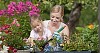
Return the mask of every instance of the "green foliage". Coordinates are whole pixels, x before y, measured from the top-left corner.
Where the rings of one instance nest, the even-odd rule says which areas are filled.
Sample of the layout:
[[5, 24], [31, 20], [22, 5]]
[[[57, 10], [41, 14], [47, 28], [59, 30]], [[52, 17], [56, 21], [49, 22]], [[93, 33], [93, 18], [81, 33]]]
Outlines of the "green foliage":
[[[65, 9], [64, 8], [65, 12], [64, 21], [66, 21], [67, 23], [68, 19], [69, 18], [65, 18], [68, 17], [70, 13], [73, 8], [74, 1], [75, 2], [81, 3], [84, 5], [82, 6], [83, 8], [81, 12], [81, 15], [79, 23], [80, 26], [84, 26], [91, 23], [96, 22], [97, 22], [97, 12], [98, 6], [97, 8], [98, 4], [98, 0], [57, 0], [59, 1], [53, 0], [31, 0], [33, 4], [34, 2], [35, 4], [39, 2], [38, 1], [40, 2], [40, 6], [39, 6], [41, 10], [41, 15], [43, 18], [41, 19], [45, 20], [49, 19], [50, 15], [50, 10], [54, 5], [58, 4], [63, 5]], [[97, 50], [98, 42], [97, 28], [98, 29], [97, 27], [99, 26], [95, 25], [94, 24], [94, 29], [90, 29], [86, 26], [87, 27], [77, 27], [76, 29], [77, 31], [72, 35], [71, 39], [71, 43], [67, 45], [66, 43], [64, 49], [67, 50]], [[21, 26], [19, 28], [15, 27], [15, 29], [13, 26], [12, 30], [15, 34], [13, 35], [17, 35], [23, 37], [18, 39], [20, 39], [20, 40], [25, 37], [28, 37], [30, 32], [31, 27], [30, 26], [29, 22], [29, 18], [26, 13], [22, 15], [18, 15], [13, 17], [8, 18], [6, 17], [0, 17], [0, 26], [7, 24], [10, 24], [13, 20], [13, 18], [19, 19], [18, 20]], [[11, 1], [15, 1], [17, 2], [21, 0], [2, 0], [2, 1], [0, 0], [0, 9], [5, 9], [7, 7], [7, 3], [8, 5]], [[22, 34], [17, 34], [13, 31], [19, 32]], [[23, 0], [21, 1], [25, 1], [27, 0]]]
[[[50, 11], [50, 9], [55, 5], [59, 5], [57, 4], [64, 6], [64, 11], [65, 15], [64, 18], [64, 22], [67, 23], [68, 19], [68, 17], [70, 13], [73, 8], [74, 4], [74, 2], [81, 3], [82, 3], [82, 8], [83, 6], [81, 13], [80, 19], [79, 22], [79, 26], [82, 26], [95, 22], [97, 23], [97, 14], [98, 4], [98, 0], [90, 0], [92, 1], [88, 0], [87, 1], [85, 0], [61, 0], [63, 1], [57, 0], [59, 1], [53, 0], [41, 0], [40, 3], [41, 15], [42, 13], [43, 20], [48, 19], [49, 19]], [[88, 21], [87, 22], [87, 20], [88, 20]], [[85, 23], [84, 24], [84, 22], [85, 22]]]
[[98, 31], [97, 33], [98, 29], [98, 25], [94, 24], [92, 25], [91, 23], [91, 25], [83, 27], [76, 27], [76, 31], [71, 37], [71, 39], [70, 44], [65, 44], [64, 48], [62, 49], [69, 51], [76, 50], [80, 51], [84, 50], [97, 51], [98, 51], [98, 44], [99, 46], [98, 41], [99, 41], [98, 38]]
[[24, 14], [22, 16], [21, 14], [18, 18], [19, 22], [21, 25], [19, 31], [23, 33], [22, 34], [21, 36], [24, 38], [25, 37], [29, 37], [30, 31], [31, 31], [30, 22], [30, 17], [28, 15]]
[[[24, 49], [24, 47], [27, 44], [25, 42], [21, 36], [22, 34], [21, 32], [19, 32], [20, 27], [18, 27], [14, 25], [8, 29], [6, 29], [6, 30], [2, 31], [2, 33], [0, 34], [0, 36], [4, 37], [3, 43], [8, 46], [16, 48], [16, 49]], [[12, 30], [10, 32], [8, 30]], [[13, 30], [13, 31], [12, 31]]]
[[44, 46], [42, 45], [47, 41], [43, 40], [33, 40], [33, 42], [34, 42], [36, 46], [40, 47]]

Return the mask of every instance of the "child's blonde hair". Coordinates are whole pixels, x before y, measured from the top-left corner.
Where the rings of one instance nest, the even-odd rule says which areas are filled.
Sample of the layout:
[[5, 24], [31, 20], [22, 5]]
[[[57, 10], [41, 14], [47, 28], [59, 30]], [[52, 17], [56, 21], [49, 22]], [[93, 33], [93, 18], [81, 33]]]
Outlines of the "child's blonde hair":
[[41, 17], [37, 16], [32, 16], [30, 20], [31, 22], [31, 27], [34, 28], [38, 25], [41, 24], [42, 24], [42, 22]]
[[56, 5], [51, 9], [50, 13], [60, 13], [61, 15], [61, 21], [63, 21], [63, 19], [62, 19], [64, 15], [64, 7], [63, 7], [60, 5]]

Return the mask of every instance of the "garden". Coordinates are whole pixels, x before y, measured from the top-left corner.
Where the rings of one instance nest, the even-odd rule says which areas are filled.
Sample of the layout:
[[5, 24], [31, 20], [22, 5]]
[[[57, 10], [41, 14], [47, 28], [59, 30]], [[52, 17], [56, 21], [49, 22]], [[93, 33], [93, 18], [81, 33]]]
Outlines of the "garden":
[[[70, 42], [69, 44], [65, 43], [61, 44], [63, 52], [70, 52], [77, 51], [81, 52], [82, 51], [86, 51], [92, 53], [98, 53], [99, 49], [98, 50], [99, 45], [98, 28], [97, 14], [98, 4], [98, 0], [86, 0], [88, 1], [83, 0], [79, 1], [81, 0], [73, 1], [75, 0], [57, 0], [59, 1], [53, 0], [0, 0], [0, 52], [8, 52], [9, 50], [9, 53], [15, 53], [19, 50], [28, 50], [29, 48], [25, 42], [26, 40], [30, 35], [31, 30], [30, 21], [30, 16], [34, 15], [39, 16], [43, 17], [42, 18], [42, 20], [48, 20], [50, 16], [50, 10], [53, 6], [58, 4], [64, 6], [64, 15], [63, 20], [64, 18], [64, 23], [66, 24], [71, 23], [68, 25], [71, 33], [70, 36]], [[81, 5], [81, 10], [76, 12], [80, 14], [77, 14], [73, 15], [72, 13], [74, 12], [77, 7], [73, 6], [76, 4], [74, 3], [78, 3], [80, 7]], [[40, 43], [37, 41], [36, 41], [40, 48], [41, 48], [41, 45], [45, 42]], [[73, 17], [75, 17], [76, 18], [72, 20]], [[70, 21], [74, 21], [73, 23]], [[78, 20], [75, 20], [76, 19]], [[33, 48], [34, 50], [34, 47]]]

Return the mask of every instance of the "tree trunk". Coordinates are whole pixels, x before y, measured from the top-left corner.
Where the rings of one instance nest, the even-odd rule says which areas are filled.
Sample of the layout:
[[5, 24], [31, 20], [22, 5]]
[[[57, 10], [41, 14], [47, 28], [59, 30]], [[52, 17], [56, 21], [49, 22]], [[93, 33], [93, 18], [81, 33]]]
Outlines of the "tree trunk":
[[98, 31], [99, 37], [99, 51], [98, 49], [99, 53], [100, 53], [100, 0], [98, 0], [98, 15], [99, 27], [99, 33]]
[[70, 35], [71, 35], [79, 21], [79, 18], [81, 14], [82, 4], [80, 3], [74, 3], [74, 7], [71, 12], [69, 16], [69, 21], [65, 24], [67, 24], [70, 30], [69, 29]]

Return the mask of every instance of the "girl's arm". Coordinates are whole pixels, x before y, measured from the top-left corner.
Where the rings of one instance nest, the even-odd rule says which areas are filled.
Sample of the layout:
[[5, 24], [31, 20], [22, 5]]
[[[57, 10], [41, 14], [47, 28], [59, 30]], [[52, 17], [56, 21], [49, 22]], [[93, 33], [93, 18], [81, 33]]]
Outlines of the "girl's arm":
[[51, 34], [48, 38], [49, 41], [52, 37], [52, 36]]
[[27, 41], [27, 45], [28, 43], [31, 47], [36, 44], [33, 42], [33, 38], [31, 37], [29, 37]]

